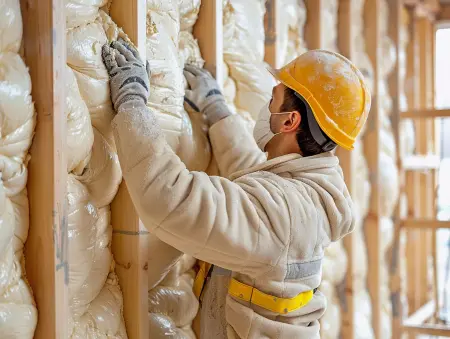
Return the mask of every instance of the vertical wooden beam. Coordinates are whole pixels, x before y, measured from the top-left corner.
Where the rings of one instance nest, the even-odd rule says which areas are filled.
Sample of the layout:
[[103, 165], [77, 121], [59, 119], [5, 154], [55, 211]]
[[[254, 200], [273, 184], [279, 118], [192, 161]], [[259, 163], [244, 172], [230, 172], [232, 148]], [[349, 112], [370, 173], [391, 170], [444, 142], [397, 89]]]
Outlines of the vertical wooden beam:
[[[193, 28], [193, 36], [197, 39], [202, 57], [205, 61], [204, 67], [213, 75], [221, 88], [224, 86], [224, 75], [225, 67], [224, 63], [223, 32], [223, 1], [219, 0], [211, 0], [209, 1], [202, 1], [201, 4], [198, 18]], [[193, 321], [192, 328], [197, 337], [200, 338], [201, 321], [199, 312]]]
[[193, 29], [193, 36], [197, 39], [203, 59], [205, 60], [205, 68], [212, 73], [221, 87], [223, 86], [224, 80], [223, 41], [223, 1], [213, 0], [208, 1], [202, 1], [198, 18]]
[[[419, 93], [419, 40], [417, 18], [414, 9], [410, 9], [410, 41], [407, 50], [407, 76], [408, 82], [406, 92], [409, 110], [419, 109], [420, 100]], [[408, 314], [413, 313], [418, 307], [418, 298], [420, 273], [417, 263], [420, 259], [420, 252], [417, 250], [420, 245], [420, 231], [413, 231], [408, 231], [406, 248], [407, 266], [407, 290]], [[408, 217], [418, 217], [419, 215], [417, 207], [420, 203], [419, 180], [421, 175], [417, 172], [408, 172], [406, 175], [406, 191], [408, 203]], [[417, 147], [417, 134], [416, 136], [416, 149]]]
[[[113, 229], [112, 250], [116, 264], [116, 270], [123, 295], [124, 307], [124, 318], [127, 332], [129, 339], [141, 339], [148, 338], [149, 333], [148, 320], [148, 249], [149, 235], [139, 218], [129, 195], [125, 182], [123, 181], [115, 198], [111, 204], [111, 221]], [[138, 49], [143, 60], [145, 60], [146, 32], [146, 0], [113, 0], [110, 10], [110, 14], [113, 20], [121, 27]]]
[[367, 134], [372, 134], [374, 138], [365, 138], [364, 143], [365, 148], [375, 148], [377, 152], [371, 152], [371, 156], [367, 158], [368, 165], [370, 170], [371, 192], [371, 211], [366, 219], [373, 221], [365, 224], [373, 226], [365, 230], [367, 239], [371, 240], [367, 242], [368, 248], [368, 255], [370, 263], [370, 269], [368, 272], [368, 287], [372, 302], [372, 320], [375, 337], [377, 339], [381, 339], [381, 312], [382, 308], [381, 295], [381, 257], [382, 259], [381, 246], [379, 188], [380, 148], [380, 102], [379, 91], [381, 51], [380, 26], [380, 16], [373, 13], [380, 13], [381, 0], [366, 0], [364, 12], [365, 18], [365, 34], [368, 54], [373, 65], [374, 71], [374, 90], [372, 94], [372, 105], [369, 117]]
[[[351, 339], [355, 338], [355, 314], [357, 311], [355, 305], [353, 280], [355, 267], [355, 256], [359, 254], [355, 252], [355, 233], [346, 236], [343, 241], [347, 256], [347, 272], [345, 278], [345, 301], [342, 306], [342, 318], [341, 337]], [[355, 55], [353, 26], [352, 23], [352, 13], [353, 0], [339, 0], [338, 25], [338, 45], [341, 53], [350, 60], [354, 61]], [[340, 160], [340, 164], [343, 171], [346, 184], [349, 190], [350, 195], [353, 196], [354, 192], [353, 153], [342, 148], [338, 148], [336, 153]]]
[[[397, 156], [396, 163], [398, 168], [399, 180], [399, 191], [404, 192], [404, 171], [402, 168], [401, 141], [400, 132], [400, 97], [403, 92], [403, 81], [400, 70], [405, 65], [400, 65], [400, 46], [402, 45], [401, 36], [402, 14], [402, 4], [401, 0], [392, 0], [389, 5], [389, 34], [396, 48], [396, 56], [397, 62], [391, 74], [389, 81], [390, 89], [390, 93], [393, 100], [393, 111], [391, 115], [392, 125], [397, 148]], [[395, 210], [394, 219], [394, 238], [390, 261], [390, 288], [391, 294], [390, 298], [392, 305], [392, 335], [393, 339], [401, 339], [401, 330], [403, 315], [403, 310], [401, 296], [401, 269], [400, 260], [404, 260], [401, 256], [401, 241], [400, 220], [402, 219], [401, 210], [401, 204], [398, 203]]]
[[309, 49], [319, 49], [323, 47], [323, 40], [322, 38], [323, 34], [322, 29], [323, 27], [322, 22], [323, 18], [322, 11], [322, 0], [305, 0], [305, 6], [307, 10], [307, 17], [305, 27], [305, 40], [307, 44]]
[[[420, 17], [418, 21], [419, 51], [419, 73], [420, 93], [419, 91], [420, 108], [429, 108], [430, 93], [429, 93], [431, 77], [429, 63], [431, 48], [431, 44], [429, 34], [429, 22], [427, 17]], [[420, 271], [419, 296], [419, 307], [423, 306], [429, 299], [429, 277], [428, 275], [429, 263], [428, 259], [431, 253], [431, 244], [432, 236], [430, 230], [421, 230], [421, 235], [420, 248], [419, 246], [420, 257], [417, 263]], [[431, 127], [432, 121], [421, 119], [416, 121], [417, 139], [417, 150], [419, 154], [428, 154], [432, 147]], [[420, 189], [420, 217], [429, 217], [430, 207], [430, 202], [433, 198], [430, 192], [430, 178], [431, 172], [421, 173], [419, 181]]]
[[267, 0], [265, 6], [266, 4], [266, 11], [264, 19], [265, 37], [265, 52], [264, 59], [270, 66], [274, 68], [278, 68], [282, 66], [281, 53], [281, 49], [279, 36], [280, 32], [280, 23], [282, 19], [281, 14], [281, 7], [282, 5], [281, 0]]
[[65, 64], [65, 26], [64, 3], [56, 0], [21, 0], [23, 24], [23, 41], [25, 61], [29, 68], [32, 84], [32, 94], [37, 116], [37, 123], [33, 144], [30, 150], [31, 156], [27, 186], [30, 206], [30, 224], [28, 240], [25, 249], [27, 277], [33, 290], [38, 310], [38, 322], [35, 334], [36, 339], [52, 339], [67, 338], [68, 334], [67, 320], [69, 312], [68, 308], [67, 223], [67, 212], [65, 203], [67, 168], [65, 155], [66, 139], [66, 118], [64, 108], [64, 81], [63, 77]]

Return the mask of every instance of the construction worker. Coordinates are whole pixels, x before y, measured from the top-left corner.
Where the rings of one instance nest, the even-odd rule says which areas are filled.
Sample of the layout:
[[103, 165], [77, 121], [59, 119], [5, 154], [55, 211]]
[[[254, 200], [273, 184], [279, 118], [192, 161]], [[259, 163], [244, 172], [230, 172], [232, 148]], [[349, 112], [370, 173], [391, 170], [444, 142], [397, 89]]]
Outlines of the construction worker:
[[[148, 71], [134, 48], [121, 42], [103, 46], [103, 58], [110, 77], [111, 97], [117, 114], [113, 121], [113, 129], [119, 158], [128, 190], [141, 220], [151, 233], [166, 243], [183, 252], [215, 265], [202, 296], [202, 338], [308, 338], [319, 338], [319, 320], [326, 308], [326, 298], [320, 293], [321, 263], [325, 248], [353, 230], [355, 221], [351, 198], [346, 187], [338, 159], [332, 152], [338, 144], [350, 151], [367, 118], [370, 106], [370, 95], [360, 72], [345, 58], [335, 53], [318, 50], [309, 51], [282, 68], [271, 72], [281, 82], [273, 88], [272, 98], [261, 110], [252, 136], [239, 116], [230, 112], [216, 82], [208, 72], [191, 66], [186, 67], [185, 75], [190, 87], [186, 92], [186, 102], [204, 115], [210, 127], [209, 136], [222, 178], [189, 171], [167, 143], [155, 115], [146, 105], [150, 87]], [[213, 282], [226, 277], [226, 284]]]

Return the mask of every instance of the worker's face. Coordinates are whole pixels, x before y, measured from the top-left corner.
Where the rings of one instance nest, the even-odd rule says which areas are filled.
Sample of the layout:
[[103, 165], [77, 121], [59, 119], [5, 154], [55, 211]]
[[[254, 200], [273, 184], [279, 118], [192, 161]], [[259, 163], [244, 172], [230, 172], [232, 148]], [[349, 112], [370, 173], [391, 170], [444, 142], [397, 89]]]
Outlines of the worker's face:
[[[272, 114], [270, 122], [271, 122], [271, 128], [272, 132], [277, 133], [287, 133], [296, 132], [299, 126], [301, 117], [300, 113], [296, 111], [292, 111], [287, 114]], [[284, 100], [286, 86], [280, 83], [273, 88], [272, 93], [272, 97], [269, 105], [269, 109], [271, 113], [282, 113], [282, 107]]]

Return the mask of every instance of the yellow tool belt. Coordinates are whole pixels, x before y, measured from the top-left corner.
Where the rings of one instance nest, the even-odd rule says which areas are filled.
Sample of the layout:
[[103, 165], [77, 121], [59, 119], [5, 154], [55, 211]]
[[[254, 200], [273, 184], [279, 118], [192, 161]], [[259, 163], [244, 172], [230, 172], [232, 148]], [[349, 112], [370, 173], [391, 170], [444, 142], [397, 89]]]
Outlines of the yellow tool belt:
[[292, 298], [282, 298], [267, 294], [253, 287], [240, 282], [233, 278], [232, 277], [229, 287], [229, 294], [236, 298], [253, 304], [278, 314], [286, 314], [296, 310], [304, 306], [312, 299], [314, 292], [313, 290], [303, 292]]
[[[233, 278], [230, 281], [228, 292], [231, 296], [243, 301], [248, 302], [278, 314], [286, 314], [302, 307], [309, 303], [314, 294], [315, 290], [303, 292], [292, 298], [282, 298], [270, 295], [263, 292], [254, 287], [245, 284]], [[199, 270], [194, 281], [194, 286], [193, 288], [195, 296], [200, 299], [208, 276], [210, 275], [213, 265], [201, 261], [199, 265]]]
[[200, 300], [206, 281], [207, 278], [211, 271], [213, 267], [214, 266], [210, 264], [203, 261], [199, 261], [199, 269], [196, 276], [194, 281], [193, 290], [194, 294], [198, 300]]

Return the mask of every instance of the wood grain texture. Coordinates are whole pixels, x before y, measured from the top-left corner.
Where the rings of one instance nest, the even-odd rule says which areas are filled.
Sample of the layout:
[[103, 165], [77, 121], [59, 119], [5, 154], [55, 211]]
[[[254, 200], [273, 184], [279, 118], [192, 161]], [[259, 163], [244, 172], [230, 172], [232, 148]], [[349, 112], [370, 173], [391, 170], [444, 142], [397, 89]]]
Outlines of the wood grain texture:
[[26, 269], [28, 278], [34, 294], [38, 310], [38, 322], [35, 334], [36, 339], [53, 339], [66, 338], [68, 334], [67, 321], [69, 313], [68, 306], [68, 282], [67, 249], [68, 240], [67, 227], [67, 211], [65, 202], [67, 169], [65, 152], [66, 144], [66, 118], [64, 108], [65, 99], [64, 92], [65, 42], [65, 26], [64, 3], [56, 0], [21, 0], [23, 24], [23, 44], [25, 61], [29, 68], [32, 84], [32, 96], [35, 103], [37, 122], [33, 144], [30, 150], [31, 158], [29, 165], [28, 190], [30, 209], [30, 222], [29, 235], [25, 247]]
[[[111, 223], [113, 228], [112, 245], [111, 249], [116, 263], [116, 270], [123, 295], [124, 307], [124, 317], [127, 333], [129, 339], [141, 339], [148, 338], [149, 333], [148, 310], [148, 251], [149, 233], [141, 222], [127, 190], [126, 183], [122, 182], [115, 198], [111, 204]], [[142, 60], [146, 59], [145, 51], [146, 41], [146, 0], [114, 0], [111, 5], [110, 14], [113, 20], [121, 27], [138, 49]]]

